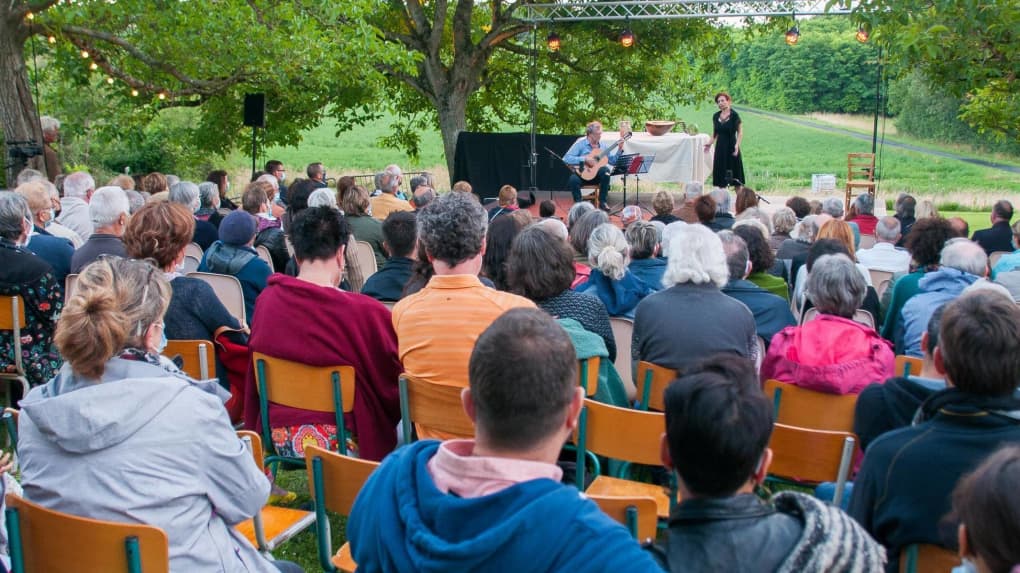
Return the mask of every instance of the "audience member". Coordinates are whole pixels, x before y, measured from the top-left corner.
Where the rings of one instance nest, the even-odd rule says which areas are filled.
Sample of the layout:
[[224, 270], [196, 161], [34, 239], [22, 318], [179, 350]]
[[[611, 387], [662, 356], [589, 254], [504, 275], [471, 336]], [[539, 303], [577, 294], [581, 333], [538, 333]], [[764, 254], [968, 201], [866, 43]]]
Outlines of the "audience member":
[[1011, 232], [1012, 234], [1011, 245], [1015, 248], [1008, 253], [1001, 255], [998, 260], [991, 269], [991, 278], [994, 279], [1001, 273], [1009, 272], [1017, 269], [1020, 265], [1020, 234], [1020, 221], [1011, 225]]
[[735, 218], [734, 226], [743, 222], [743, 224], [753, 221], [761, 224], [761, 229], [767, 241], [771, 244], [772, 224], [771, 217], [763, 210], [757, 207], [748, 207]]
[[940, 255], [940, 268], [922, 277], [918, 283], [919, 292], [904, 304], [901, 313], [902, 332], [897, 332], [895, 338], [898, 348], [902, 345], [903, 353], [909, 356], [921, 357], [921, 338], [934, 310], [960, 295], [964, 289], [985, 276], [988, 258], [979, 245], [966, 239], [958, 238], [947, 242]]
[[71, 259], [70, 273], [81, 273], [83, 268], [101, 256], [105, 255], [121, 257], [128, 257], [122, 240], [130, 215], [130, 208], [127, 196], [119, 187], [103, 187], [95, 191], [89, 205], [90, 218], [94, 226], [94, 232], [81, 248], [76, 250]]
[[[51, 265], [25, 248], [32, 230], [28, 205], [23, 196], [14, 192], [0, 191], [0, 294], [7, 296], [20, 296], [24, 305], [26, 322], [21, 325], [21, 338], [22, 364], [29, 384], [36, 385], [47, 382], [60, 367], [62, 359], [52, 342], [55, 325], [63, 304], [63, 284], [55, 279]], [[0, 372], [12, 374], [17, 371], [12, 359], [15, 355], [13, 332], [8, 330], [0, 330]]]
[[66, 176], [63, 181], [64, 196], [60, 201], [60, 214], [57, 219], [59, 223], [77, 233], [83, 242], [87, 240], [93, 231], [88, 211], [88, 203], [95, 188], [95, 181], [89, 173], [82, 171], [77, 171]]
[[632, 359], [648, 361], [659, 366], [682, 371], [695, 361], [713, 352], [730, 352], [750, 358], [756, 357], [758, 348], [754, 316], [744, 304], [722, 293], [720, 289], [728, 283], [728, 269], [721, 239], [704, 225], [688, 225], [679, 229], [670, 239], [667, 270], [663, 279], [665, 289], [647, 297], [639, 303], [635, 313], [632, 350]]
[[308, 207], [308, 199], [314, 191], [323, 190], [328, 193], [331, 191], [326, 187], [315, 187], [314, 183], [309, 180], [303, 179], [298, 179], [292, 183], [288, 190], [288, 199], [285, 212], [281, 217], [281, 226], [285, 233], [289, 235], [291, 223], [301, 211]]
[[676, 475], [681, 501], [670, 513], [667, 553], [670, 570], [677, 572], [756, 571], [800, 572], [849, 571], [875, 571], [881, 568], [885, 560], [884, 550], [856, 523], [841, 510], [803, 493], [788, 490], [775, 494], [767, 502], [754, 493], [764, 480], [774, 455], [768, 446], [775, 419], [771, 401], [760, 390], [751, 361], [729, 355], [714, 355], [704, 360], [667, 387], [665, 394], [666, 431], [662, 437], [662, 463]]
[[[857, 261], [852, 230], [848, 224], [841, 220], [835, 219], [830, 219], [820, 226], [815, 242], [830, 239], [835, 240], [842, 244], [845, 250], [845, 254], [853, 261]], [[798, 270], [793, 283], [793, 299], [799, 306], [803, 306], [807, 282], [807, 275], [810, 270], [807, 265], [802, 265]], [[871, 278], [870, 273], [866, 267], [858, 263], [856, 264], [867, 286], [871, 287]], [[880, 320], [879, 307], [876, 293], [876, 303], [874, 307], [868, 309], [876, 321]]]
[[901, 549], [910, 544], [925, 543], [955, 547], [957, 540], [955, 519], [942, 520], [949, 513], [951, 494], [960, 477], [977, 467], [984, 458], [1004, 444], [1020, 443], [1020, 426], [1017, 422], [1020, 403], [1015, 394], [1020, 372], [1020, 307], [1000, 295], [981, 291], [967, 294], [948, 304], [943, 312], [938, 343], [933, 355], [935, 368], [946, 376], [947, 387], [924, 402], [913, 426], [883, 434], [869, 446], [855, 483], [848, 512], [890, 551], [887, 572], [897, 571]]
[[471, 185], [468, 181], [461, 180], [454, 182], [451, 188], [451, 192], [457, 192], [469, 194], [473, 194], [473, 189]]
[[380, 180], [377, 176], [377, 185], [381, 183], [379, 190], [382, 192], [370, 198], [372, 216], [381, 222], [393, 211], [413, 211], [414, 207], [406, 200], [398, 197], [400, 178], [384, 172], [384, 177]]
[[432, 187], [424, 185], [420, 185], [414, 189], [410, 201], [415, 210], [420, 210], [436, 199], [437, 194]]
[[697, 181], [687, 182], [684, 186], [684, 201], [682, 205], [674, 211], [674, 215], [679, 219], [689, 224], [694, 224], [700, 222], [699, 216], [695, 209], [695, 202], [703, 193], [703, 183]]
[[782, 261], [786, 274], [786, 278], [791, 281], [791, 287], [796, 286], [795, 280], [801, 266], [805, 263], [811, 244], [815, 241], [818, 231], [817, 216], [809, 215], [796, 224], [791, 234], [791, 239], [783, 242], [776, 253], [776, 258]]
[[966, 238], [970, 236], [969, 229], [969, 223], [961, 217], [956, 216], [948, 218], [948, 221], [959, 237]]
[[[835, 239], [818, 239], [810, 248], [806, 262], [803, 268], [802, 281], [798, 286], [794, 296], [802, 313], [813, 307], [814, 305], [807, 293], [808, 278], [815, 262], [823, 256], [840, 254], [849, 257], [849, 251], [844, 243]], [[865, 298], [857, 310], [867, 311], [877, 323], [881, 318], [881, 306], [876, 290], [871, 286], [866, 286]], [[857, 269], [863, 280], [867, 283], [868, 271], [857, 264]]]
[[[45, 179], [41, 179], [37, 182], [42, 185], [48, 193], [50, 202], [50, 208], [53, 216], [49, 218], [44, 227], [46, 232], [57, 237], [65, 239], [71, 242], [75, 249], [80, 248], [84, 243], [81, 237], [75, 232], [69, 228], [61, 224], [55, 220], [59, 217], [61, 206], [61, 199], [57, 186]], [[64, 179], [63, 174], [58, 179]]]
[[916, 203], [916, 199], [910, 195], [902, 194], [895, 204], [895, 218], [898, 219], [901, 225], [901, 238], [896, 246], [905, 246], [905, 242], [911, 231], [913, 226], [916, 221], [915, 215]]
[[858, 227], [860, 234], [865, 236], [874, 234], [878, 220], [874, 214], [874, 196], [870, 193], [866, 192], [859, 195], [851, 205], [846, 221], [855, 223]]
[[808, 203], [810, 209], [808, 215], [821, 215], [823, 212], [822, 205], [821, 201], [815, 200], [810, 200]]
[[743, 185], [739, 185], [736, 190], [736, 197], [734, 205], [735, 215], [739, 216], [746, 210], [750, 208], [757, 208], [759, 204], [757, 193], [752, 189]]
[[923, 199], [917, 206], [915, 210], [915, 215], [916, 219], [919, 219], [935, 217], [940, 217], [937, 209], [932, 201], [928, 199]]
[[[361, 294], [345, 292], [338, 288], [344, 269], [344, 251], [349, 238], [349, 228], [338, 211], [325, 207], [304, 209], [296, 218], [291, 235], [299, 270], [297, 278], [277, 273], [270, 277], [266, 289], [260, 296], [249, 345], [252, 351], [304, 364], [353, 366], [357, 375], [352, 416], [346, 419], [356, 438], [358, 456], [378, 462], [396, 446], [395, 427], [400, 417], [397, 381], [402, 369], [397, 356], [397, 341], [387, 309], [375, 300]], [[333, 412], [315, 412], [271, 404], [269, 410], [275, 450], [281, 455], [301, 457], [307, 442], [334, 451], [337, 447], [337, 431]], [[253, 373], [249, 372], [244, 392], [244, 414], [246, 427], [260, 427], [258, 396]]]
[[666, 225], [681, 219], [672, 213], [675, 209], [675, 205], [673, 195], [668, 191], [664, 190], [660, 190], [655, 193], [652, 202], [652, 207], [656, 214], [651, 219], [655, 221], [659, 221]]
[[575, 278], [571, 286], [576, 289], [585, 283], [589, 278], [591, 271], [588, 253], [589, 238], [596, 227], [609, 222], [608, 215], [602, 211], [590, 209], [581, 216], [569, 229], [568, 241], [574, 251]]
[[240, 283], [244, 300], [245, 312], [250, 321], [254, 315], [256, 298], [266, 288], [268, 278], [273, 272], [268, 263], [259, 257], [253, 246], [256, 235], [256, 222], [253, 216], [242, 210], [237, 210], [224, 217], [219, 229], [219, 239], [206, 251], [198, 267], [198, 271], [234, 276]]
[[767, 346], [774, 335], [785, 327], [794, 326], [796, 322], [787, 300], [774, 294], [747, 280], [752, 267], [746, 242], [732, 231], [720, 231], [719, 236], [722, 242], [727, 261], [728, 273], [728, 282], [721, 290], [725, 294], [745, 304], [754, 316], [757, 335], [762, 338]]
[[588, 280], [577, 288], [579, 292], [594, 295], [604, 303], [610, 316], [621, 316], [633, 319], [635, 309], [641, 300], [658, 289], [647, 285], [627, 269], [630, 260], [628, 243], [620, 229], [609, 223], [604, 223], [595, 228], [591, 233], [588, 243], [589, 262], [592, 270]]
[[773, 231], [769, 238], [769, 245], [773, 253], [777, 253], [784, 242], [791, 239], [791, 233], [798, 222], [793, 210], [788, 207], [781, 207], [774, 212], [772, 216], [772, 225]]
[[27, 167], [19, 172], [15, 180], [15, 186], [17, 186], [34, 181], [43, 180], [47, 180], [44, 174], [38, 170]]
[[308, 196], [307, 205], [309, 207], [328, 207], [339, 210], [339, 206], [337, 202], [336, 195], [327, 188], [321, 188], [314, 191]]
[[1015, 541], [1020, 538], [1020, 499], [1017, 495], [1015, 485], [1020, 479], [1020, 447], [1009, 445], [1001, 448], [983, 462], [977, 469], [960, 480], [953, 492], [953, 513], [960, 521], [957, 536], [960, 555], [971, 570], [981, 573], [1004, 573], [1015, 571], [1020, 561], [1020, 546]]
[[[110, 257], [86, 268], [58, 323], [56, 343], [67, 362], [55, 378], [21, 401], [22, 413], [19, 419], [19, 454], [25, 498], [49, 509], [95, 519], [138, 523], [157, 527], [168, 533], [170, 568], [177, 571], [225, 570], [225, 563], [233, 563], [229, 570], [262, 571], [301, 571], [294, 563], [267, 560], [233, 526], [258, 513], [266, 502], [270, 486], [223, 413], [223, 391], [214, 383], [193, 382], [160, 353], [165, 343], [164, 318], [172, 291], [165, 278], [145, 262]], [[64, 469], [52, 472], [53, 463]], [[92, 477], [83, 483], [84, 473]]]
[[711, 196], [715, 203], [716, 210], [714, 218], [707, 226], [714, 231], [717, 231], [731, 228], [734, 222], [734, 218], [730, 211], [731, 197], [728, 191], [724, 188], [716, 188], [711, 192]]
[[366, 280], [361, 293], [381, 301], [397, 301], [403, 298], [403, 289], [411, 277], [414, 262], [417, 239], [416, 218], [414, 212], [396, 211], [389, 215], [382, 225], [385, 249], [390, 255], [385, 264]]
[[189, 181], [180, 181], [171, 187], [168, 199], [171, 202], [183, 205], [189, 209], [196, 221], [194, 229], [194, 234], [191, 240], [204, 250], [208, 249], [217, 238], [218, 234], [216, 227], [207, 221], [201, 220], [195, 215], [200, 206], [199, 191], [197, 185]]
[[272, 217], [270, 213], [270, 204], [267, 192], [268, 184], [256, 181], [248, 184], [242, 195], [242, 209], [255, 217], [257, 222], [257, 233], [254, 245], [266, 247], [270, 254], [274, 269], [285, 269], [290, 259], [286, 238], [282, 230], [280, 221]]
[[[382, 220], [374, 215], [374, 208], [371, 204], [367, 191], [359, 185], [355, 185], [348, 190], [343, 199], [342, 208], [346, 219], [356, 240], [365, 242], [371, 245], [376, 258], [377, 268], [382, 268], [386, 263], [387, 255], [384, 245], [383, 227]], [[392, 211], [411, 211], [410, 209]]]
[[572, 205], [568, 212], [566, 223], [568, 230], [572, 229], [577, 221], [588, 212], [596, 210], [593, 204], [586, 202], [580, 202]]
[[220, 204], [220, 198], [215, 184], [209, 181], [205, 181], [198, 184], [200, 207], [195, 213], [196, 219], [200, 221], [207, 221], [218, 229], [219, 225], [224, 216], [219, 212]]
[[540, 218], [544, 219], [549, 218], [555, 218], [557, 210], [555, 202], [551, 200], [545, 200], [540, 203], [539, 208], [539, 214]]
[[51, 266], [55, 278], [61, 286], [70, 270], [72, 257], [74, 253], [74, 247], [71, 242], [54, 236], [45, 231], [45, 221], [49, 220], [51, 207], [51, 203], [47, 192], [40, 181], [35, 181], [18, 187], [15, 191], [24, 197], [31, 213], [30, 221], [33, 225], [28, 240], [27, 249], [44, 260]]
[[219, 199], [218, 206], [231, 211], [238, 209], [238, 205], [233, 202], [228, 196], [230, 188], [230, 183], [228, 173], [223, 170], [213, 170], [208, 175], [206, 181], [214, 184], [216, 193]]
[[328, 186], [326, 180], [326, 170], [321, 162], [314, 162], [307, 165], [306, 170], [306, 175], [308, 179], [314, 182], [313, 184], [315, 188], [324, 188]]
[[265, 163], [264, 169], [267, 174], [272, 175], [278, 180], [278, 191], [277, 195], [282, 203], [287, 205], [289, 200], [288, 189], [285, 184], [286, 176], [286, 171], [282, 162], [278, 160], [270, 160]]
[[496, 217], [519, 209], [517, 197], [517, 189], [510, 185], [504, 185], [499, 189], [497, 201], [497, 207], [491, 210], [488, 215], [490, 222]]
[[152, 172], [142, 177], [140, 188], [142, 192], [147, 194], [147, 201], [165, 201], [169, 193], [169, 184], [166, 175], [158, 172]]
[[873, 235], [877, 241], [872, 248], [859, 250], [856, 254], [858, 262], [870, 270], [876, 270], [897, 273], [905, 273], [909, 271], [911, 256], [907, 250], [895, 247], [900, 238], [900, 222], [894, 217], [884, 217], [874, 226]]
[[625, 235], [630, 246], [630, 262], [628, 269], [639, 279], [652, 289], [660, 291], [663, 287], [662, 278], [668, 265], [666, 259], [660, 256], [662, 236], [659, 230], [654, 223], [641, 221], [633, 224], [626, 229]]
[[694, 200], [693, 207], [697, 218], [697, 222], [708, 227], [714, 220], [716, 212], [716, 204], [711, 195], [703, 195]]
[[498, 290], [507, 291], [507, 262], [513, 241], [516, 236], [525, 225], [520, 224], [515, 217], [501, 216], [491, 221], [487, 229], [481, 274], [490, 280]]
[[347, 526], [353, 558], [364, 570], [481, 570], [485, 569], [563, 571], [599, 568], [615, 571], [652, 571], [658, 568], [623, 527], [612, 521], [593, 503], [570, 486], [561, 484], [562, 470], [555, 464], [561, 448], [575, 430], [584, 398], [577, 384], [577, 364], [570, 338], [552, 318], [537, 309], [511, 309], [482, 331], [469, 357], [469, 387], [462, 392], [463, 409], [476, 425], [475, 440], [421, 441], [397, 450], [370, 476], [354, 504]]
[[74, 250], [78, 248], [83, 244], [81, 237], [75, 232], [56, 222], [56, 211], [60, 206], [59, 200], [55, 186], [44, 178], [40, 178], [18, 185], [15, 191], [25, 197], [32, 215], [33, 231], [33, 237], [40, 235], [63, 240], [61, 244], [68, 241]]
[[619, 214], [621, 224], [624, 229], [626, 229], [632, 224], [643, 219], [643, 213], [641, 209], [638, 205], [631, 205], [623, 207]]
[[140, 192], [133, 190], [124, 190], [129, 202], [129, 214], [133, 214], [139, 210], [146, 203], [146, 199]]
[[811, 206], [807, 199], [799, 196], [789, 197], [785, 205], [785, 206], [791, 209], [794, 213], [797, 219], [801, 220], [811, 214]]
[[751, 273], [746, 276], [746, 280], [789, 302], [790, 296], [789, 287], [784, 279], [769, 273], [775, 263], [775, 258], [765, 236], [758, 227], [751, 225], [739, 225], [732, 229], [734, 233], [744, 241], [750, 258], [751, 266]]

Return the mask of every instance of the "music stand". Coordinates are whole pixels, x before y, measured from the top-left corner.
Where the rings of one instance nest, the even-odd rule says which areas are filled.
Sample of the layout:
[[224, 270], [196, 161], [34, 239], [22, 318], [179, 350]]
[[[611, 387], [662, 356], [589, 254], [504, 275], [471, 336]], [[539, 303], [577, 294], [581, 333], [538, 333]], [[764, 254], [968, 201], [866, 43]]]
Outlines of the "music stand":
[[[640, 206], [640, 175], [648, 173], [655, 159], [655, 154], [647, 154], [649, 155], [639, 156], [637, 160], [632, 162], [630, 167], [629, 174], [635, 175], [636, 179], [636, 204]], [[653, 212], [649, 209], [642, 207], [651, 214]]]
[[610, 213], [611, 215], [619, 213], [623, 208], [627, 206], [627, 177], [630, 173], [635, 163], [640, 164], [641, 156], [636, 153], [631, 154], [623, 154], [619, 155], [610, 174], [610, 177], [619, 176], [623, 176], [624, 189], [623, 190], [623, 202], [619, 207]]

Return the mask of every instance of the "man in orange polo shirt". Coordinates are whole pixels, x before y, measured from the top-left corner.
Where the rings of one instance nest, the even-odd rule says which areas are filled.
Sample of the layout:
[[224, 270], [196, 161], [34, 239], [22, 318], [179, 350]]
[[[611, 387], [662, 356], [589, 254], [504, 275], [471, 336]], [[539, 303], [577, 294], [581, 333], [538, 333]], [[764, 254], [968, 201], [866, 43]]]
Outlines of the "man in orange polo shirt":
[[536, 306], [529, 299], [483, 286], [478, 277], [484, 255], [487, 220], [486, 211], [467, 193], [451, 192], [441, 196], [417, 213], [418, 235], [436, 272], [422, 291], [398, 301], [392, 312], [393, 325], [398, 338], [399, 356], [407, 373], [428, 381], [464, 387], [468, 386], [468, 362], [475, 343], [482, 332], [497, 318], [511, 308]]

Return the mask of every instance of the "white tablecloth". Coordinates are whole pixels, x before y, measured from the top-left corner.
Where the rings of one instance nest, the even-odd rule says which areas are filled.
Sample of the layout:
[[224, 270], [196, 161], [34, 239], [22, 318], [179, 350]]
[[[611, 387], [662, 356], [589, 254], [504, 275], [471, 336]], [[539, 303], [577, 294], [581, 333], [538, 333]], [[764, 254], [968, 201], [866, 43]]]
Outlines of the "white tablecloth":
[[[685, 182], [696, 181], [703, 182], [711, 171], [711, 154], [704, 151], [704, 145], [710, 142], [709, 134], [688, 135], [683, 133], [670, 133], [660, 136], [653, 136], [643, 131], [634, 131], [633, 136], [625, 143], [623, 152], [627, 154], [639, 153], [643, 156], [654, 154], [655, 159], [648, 173], [640, 176], [642, 180], [657, 182]], [[619, 132], [603, 131], [602, 141], [615, 142], [619, 137]]]

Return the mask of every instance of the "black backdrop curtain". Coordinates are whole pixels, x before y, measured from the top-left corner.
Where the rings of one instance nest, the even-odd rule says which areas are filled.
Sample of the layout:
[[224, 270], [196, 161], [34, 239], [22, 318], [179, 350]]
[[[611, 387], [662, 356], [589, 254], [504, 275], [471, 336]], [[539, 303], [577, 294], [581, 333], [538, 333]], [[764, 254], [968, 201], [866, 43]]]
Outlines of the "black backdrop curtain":
[[[528, 162], [530, 151], [530, 133], [494, 133], [460, 132], [455, 152], [453, 181], [465, 180], [471, 183], [473, 191], [482, 198], [497, 196], [499, 188], [506, 183], [521, 191], [530, 187], [530, 172]], [[567, 190], [566, 183], [570, 173], [561, 161], [551, 156], [545, 149], [547, 147], [562, 156], [580, 135], [541, 135], [536, 135], [538, 159], [536, 184], [538, 189], [544, 191]]]

